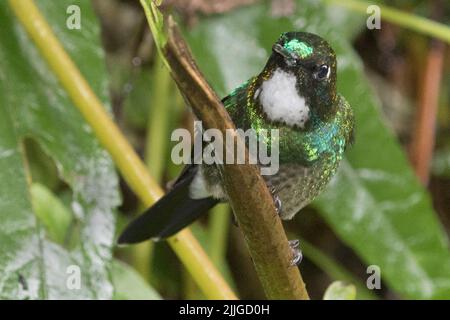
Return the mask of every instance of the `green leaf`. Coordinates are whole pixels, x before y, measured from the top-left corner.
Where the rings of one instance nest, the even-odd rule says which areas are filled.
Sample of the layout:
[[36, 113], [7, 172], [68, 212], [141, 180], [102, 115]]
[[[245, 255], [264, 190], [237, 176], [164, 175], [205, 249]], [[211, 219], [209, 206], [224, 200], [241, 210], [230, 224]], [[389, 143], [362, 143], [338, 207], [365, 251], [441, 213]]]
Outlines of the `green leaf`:
[[31, 195], [33, 207], [35, 214], [45, 227], [49, 237], [53, 241], [59, 244], [64, 245], [72, 219], [72, 213], [62, 204], [61, 200], [57, 197], [46, 187], [38, 183], [33, 183], [31, 186]]
[[142, 277], [132, 268], [126, 264], [118, 260], [114, 260], [112, 264], [112, 280], [115, 288], [114, 297], [115, 300], [157, 300], [161, 299], [160, 295], [152, 288], [148, 285]]
[[350, 284], [345, 284], [344, 282], [340, 281], [335, 281], [329, 286], [325, 292], [323, 300], [355, 300], [356, 296], [356, 289], [354, 285]]
[[[164, 18], [158, 7], [161, 3], [161, 1], [147, 0], [140, 0], [141, 5], [143, 8], [152, 34], [157, 48], [162, 57], [162, 52], [167, 42], [167, 36], [164, 30]], [[170, 68], [167, 61], [163, 58], [163, 62], [169, 70]]]
[[322, 36], [330, 42], [338, 55], [338, 88], [353, 107], [356, 115], [356, 144], [348, 151], [348, 160], [344, 160], [337, 175], [325, 192], [314, 204], [336, 233], [368, 264], [378, 265], [381, 269], [382, 279], [393, 289], [405, 298], [450, 298], [450, 258], [448, 240], [433, 210], [429, 196], [415, 177], [400, 146], [393, 134], [383, 122], [378, 100], [371, 91], [360, 60], [352, 48], [350, 40], [355, 36], [355, 30], [361, 30], [365, 26], [363, 18], [341, 8], [327, 5], [320, 1], [305, 0], [298, 1], [295, 13], [290, 17], [276, 18], [271, 15], [268, 3], [245, 7], [222, 16], [216, 16], [202, 19], [197, 26], [186, 34], [199, 66], [218, 93], [223, 96], [252, 76], [261, 71], [269, 55], [272, 44], [282, 32], [294, 30], [313, 32]]
[[[111, 159], [101, 147], [85, 122], [43, 60], [21, 26], [16, 20], [6, 1], [0, 1], [0, 119], [0, 279], [0, 299], [70, 299], [111, 298], [114, 290], [109, 276], [115, 223], [114, 209], [119, 203], [118, 182]], [[98, 23], [89, 2], [68, 0], [50, 2], [41, 0], [36, 2], [51, 26], [94, 90], [103, 102], [107, 103], [107, 87], [106, 74], [100, 42]], [[22, 140], [26, 137], [32, 138], [55, 163], [60, 177], [73, 191], [71, 206], [73, 213], [72, 218], [79, 228], [79, 242], [73, 250], [69, 251], [49, 239], [63, 237], [59, 232], [47, 232], [50, 220], [41, 215], [35, 216], [32, 209], [29, 186], [27, 182], [28, 171], [26, 163], [32, 161], [24, 152]], [[81, 30], [69, 30], [66, 26], [68, 5], [78, 5], [81, 10]], [[81, 287], [76, 289], [67, 285], [70, 276], [76, 275], [71, 272], [69, 266], [78, 266], [80, 271]]]

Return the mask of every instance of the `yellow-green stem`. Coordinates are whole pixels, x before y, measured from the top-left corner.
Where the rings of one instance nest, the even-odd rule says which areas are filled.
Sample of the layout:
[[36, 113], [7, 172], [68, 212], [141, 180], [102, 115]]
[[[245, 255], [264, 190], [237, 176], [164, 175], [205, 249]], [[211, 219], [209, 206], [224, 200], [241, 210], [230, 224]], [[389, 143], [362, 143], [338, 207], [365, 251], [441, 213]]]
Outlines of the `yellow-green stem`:
[[[100, 142], [110, 154], [115, 164], [130, 187], [146, 206], [150, 206], [162, 196], [163, 192], [157, 183], [152, 179], [143, 163], [113, 121], [102, 104], [60, 43], [35, 4], [33, 0], [9, 0], [9, 4], [15, 14], [38, 48], [50, 67], [57, 77], [77, 108], [91, 127]], [[235, 299], [236, 297], [191, 233], [188, 229], [184, 229], [168, 240], [175, 252], [208, 298], [215, 299]]]
[[155, 63], [153, 69], [153, 79], [152, 84], [153, 88], [149, 106], [149, 118], [147, 124], [147, 130], [145, 154], [144, 158], [152, 176], [156, 181], [161, 182], [164, 168], [164, 163], [166, 159], [168, 126], [169, 126], [169, 116], [172, 109], [170, 91], [173, 87], [171, 85], [171, 79], [170, 74], [161, 60], [160, 55], [157, 54]]
[[351, 0], [326, 0], [326, 2], [340, 5], [359, 13], [366, 15], [368, 15], [367, 8], [371, 5], [376, 4], [380, 9], [381, 15], [381, 19], [415, 31], [444, 41], [450, 44], [450, 27], [432, 20], [422, 17], [410, 14], [401, 10], [400, 10], [376, 3], [370, 3], [365, 1]]
[[136, 270], [142, 277], [144, 279], [149, 283], [151, 279], [151, 260], [154, 246], [152, 241], [146, 241], [135, 245], [131, 248], [132, 265]]
[[[170, 98], [171, 80], [170, 75], [158, 56], [160, 55], [156, 55], [156, 60], [153, 69], [152, 89], [149, 104], [149, 117], [147, 123], [147, 130], [145, 151], [144, 160], [149, 170], [152, 177], [160, 184], [163, 175], [165, 158], [167, 146], [167, 139], [169, 115], [171, 108]], [[150, 280], [151, 272], [151, 263], [153, 248], [153, 242], [147, 241], [133, 246], [133, 265], [137, 270], [146, 280]]]
[[227, 237], [229, 229], [230, 215], [230, 207], [226, 204], [218, 204], [212, 211], [209, 227], [209, 235], [210, 243], [209, 252], [212, 262], [218, 267], [224, 263], [226, 253], [227, 243]]

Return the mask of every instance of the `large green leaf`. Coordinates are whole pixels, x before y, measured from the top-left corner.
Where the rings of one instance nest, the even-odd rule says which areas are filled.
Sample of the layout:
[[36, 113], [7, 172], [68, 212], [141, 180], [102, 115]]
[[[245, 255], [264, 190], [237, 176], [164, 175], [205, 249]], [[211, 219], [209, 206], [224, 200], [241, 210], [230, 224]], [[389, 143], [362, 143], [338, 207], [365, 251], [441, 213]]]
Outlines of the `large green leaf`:
[[354, 108], [356, 115], [356, 143], [348, 153], [348, 160], [344, 160], [336, 177], [322, 196], [314, 203], [324, 217], [343, 241], [353, 248], [365, 262], [380, 266], [382, 279], [404, 297], [417, 298], [450, 298], [450, 257], [447, 239], [434, 212], [428, 195], [415, 178], [403, 152], [393, 135], [384, 124], [377, 99], [373, 94], [365, 77], [360, 59], [352, 49], [350, 40], [365, 24], [361, 17], [338, 7], [330, 6], [315, 0], [298, 1], [295, 13], [291, 17], [279, 18], [272, 17], [267, 3], [243, 8], [225, 15], [202, 19], [198, 25], [186, 34], [200, 67], [219, 94], [224, 95], [238, 85], [261, 70], [270, 52], [271, 45], [279, 36], [281, 32], [296, 30], [314, 32], [329, 40], [337, 53], [339, 70], [338, 81], [339, 90]]
[[[8, 6], [7, 1], [0, 1], [0, 132], [0, 298], [61, 299], [112, 298], [113, 294], [110, 272], [115, 221], [113, 209], [119, 204], [118, 182], [111, 159], [101, 147], [79, 113], [45, 63]], [[79, 242], [74, 249], [69, 251], [59, 244], [50, 241], [46, 229], [53, 224], [41, 223], [33, 212], [27, 180], [27, 161], [22, 142], [24, 137], [29, 137], [38, 143], [48, 156], [55, 161], [61, 179], [69, 185], [73, 192], [71, 207], [73, 214], [73, 223], [79, 230]], [[89, 2], [80, 0], [46, 1], [35, 1], [57, 35], [99, 97], [106, 103], [107, 83], [103, 55], [100, 44], [98, 23]], [[81, 8], [81, 30], [70, 30], [66, 27], [67, 9], [73, 3]], [[67, 285], [71, 275], [76, 275], [76, 269], [70, 269], [74, 265], [79, 267], [81, 279], [80, 290]]]

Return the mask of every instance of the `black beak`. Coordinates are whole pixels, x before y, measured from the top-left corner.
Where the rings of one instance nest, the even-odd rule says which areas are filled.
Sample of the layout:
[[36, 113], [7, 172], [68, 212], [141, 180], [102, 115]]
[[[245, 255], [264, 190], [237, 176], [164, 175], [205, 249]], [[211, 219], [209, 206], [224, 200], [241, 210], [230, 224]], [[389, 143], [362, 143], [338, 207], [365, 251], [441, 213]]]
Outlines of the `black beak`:
[[289, 51], [278, 43], [277, 43], [273, 45], [272, 50], [276, 53], [282, 56], [285, 60], [294, 62], [299, 59], [298, 58], [295, 54]]
[[288, 50], [279, 44], [275, 43], [272, 48], [273, 52], [274, 52], [280, 55], [288, 64], [293, 65], [299, 66], [309, 70], [315, 66], [314, 60], [310, 59], [302, 59], [296, 54]]

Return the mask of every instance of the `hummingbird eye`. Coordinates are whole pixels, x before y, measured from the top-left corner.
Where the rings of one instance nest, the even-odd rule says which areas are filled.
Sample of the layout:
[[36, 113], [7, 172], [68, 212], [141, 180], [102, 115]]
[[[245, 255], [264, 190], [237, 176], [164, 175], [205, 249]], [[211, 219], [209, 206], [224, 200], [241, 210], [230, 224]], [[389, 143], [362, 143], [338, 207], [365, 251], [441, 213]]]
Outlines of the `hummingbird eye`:
[[314, 71], [314, 76], [317, 80], [321, 80], [328, 79], [330, 75], [330, 72], [331, 70], [329, 66], [325, 64], [323, 64], [318, 67], [317, 66], [315, 73]]

